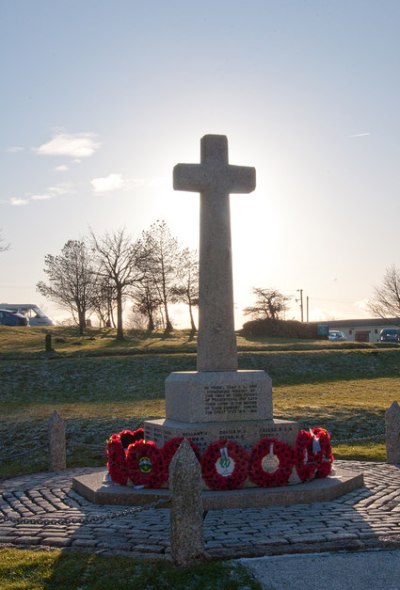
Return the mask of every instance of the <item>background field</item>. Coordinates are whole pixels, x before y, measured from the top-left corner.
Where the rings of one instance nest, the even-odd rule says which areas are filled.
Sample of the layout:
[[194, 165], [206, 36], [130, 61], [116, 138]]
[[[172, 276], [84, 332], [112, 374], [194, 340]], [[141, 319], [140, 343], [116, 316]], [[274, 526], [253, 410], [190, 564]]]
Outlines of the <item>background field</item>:
[[[54, 352], [44, 353], [44, 340], [47, 330], [0, 327], [0, 477], [47, 469], [47, 420], [56, 409], [67, 422], [68, 467], [105, 464], [105, 441], [111, 433], [127, 427], [133, 429], [142, 424], [144, 419], [164, 416], [164, 380], [171, 371], [195, 370], [195, 340], [190, 340], [189, 332], [176, 332], [166, 340], [159, 334], [149, 336], [141, 332], [131, 332], [124, 343], [117, 342], [112, 331], [93, 330], [81, 339], [73, 328], [51, 328]], [[331, 432], [335, 456], [342, 458], [385, 460], [384, 435], [384, 413], [393, 401], [400, 398], [400, 350], [397, 346], [369, 345], [272, 339], [249, 340], [238, 336], [239, 369], [265, 369], [273, 380], [274, 417], [298, 420], [303, 427], [323, 425]]]

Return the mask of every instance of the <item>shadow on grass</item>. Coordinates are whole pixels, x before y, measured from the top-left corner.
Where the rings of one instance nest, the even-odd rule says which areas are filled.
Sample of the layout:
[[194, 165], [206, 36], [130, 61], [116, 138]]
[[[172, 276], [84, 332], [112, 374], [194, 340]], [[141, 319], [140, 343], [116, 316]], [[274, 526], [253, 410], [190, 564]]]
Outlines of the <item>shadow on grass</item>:
[[[31, 581], [31, 586], [38, 590], [76, 590], [81, 587], [90, 590], [107, 590], [121, 588], [128, 590], [148, 589], [155, 590], [203, 590], [207, 588], [238, 590], [245, 588], [249, 590], [261, 590], [261, 586], [242, 565], [223, 562], [210, 562], [183, 568], [177, 568], [163, 560], [139, 560], [127, 557], [115, 556], [109, 557], [94, 555], [90, 553], [70, 553], [48, 554], [38, 553], [34, 562], [24, 568], [20, 566], [25, 579]], [[2, 586], [3, 590], [8, 590], [8, 586]], [[22, 552], [22, 559], [28, 552]]]

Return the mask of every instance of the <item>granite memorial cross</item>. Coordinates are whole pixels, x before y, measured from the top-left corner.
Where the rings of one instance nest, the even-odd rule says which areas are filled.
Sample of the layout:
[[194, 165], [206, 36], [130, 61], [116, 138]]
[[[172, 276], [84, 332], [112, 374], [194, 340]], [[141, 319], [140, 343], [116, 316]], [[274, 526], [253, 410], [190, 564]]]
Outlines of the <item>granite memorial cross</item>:
[[238, 370], [236, 343], [234, 327], [232, 265], [229, 193], [251, 192], [255, 187], [255, 169], [250, 167], [231, 166], [228, 161], [228, 144], [226, 136], [206, 135], [201, 140], [201, 164], [178, 164], [173, 168], [174, 188], [178, 190], [195, 191], [200, 193], [200, 236], [199, 327], [197, 354], [197, 371], [178, 371], [170, 373], [165, 382], [166, 418], [145, 421], [145, 437], [161, 445], [172, 438], [181, 436], [191, 439], [203, 452], [212, 441], [228, 438], [250, 448], [255, 442], [282, 427], [274, 422], [272, 403], [272, 381], [264, 370]]
[[250, 193], [256, 188], [256, 168], [230, 165], [228, 161], [228, 143], [226, 135], [206, 135], [201, 140], [201, 164], [177, 164], [174, 168], [173, 184], [175, 190], [198, 192], [201, 194], [200, 211], [200, 251], [199, 282], [199, 326], [197, 360], [197, 371], [236, 371], [238, 367], [237, 359], [236, 340], [234, 329], [233, 292], [229, 193]]

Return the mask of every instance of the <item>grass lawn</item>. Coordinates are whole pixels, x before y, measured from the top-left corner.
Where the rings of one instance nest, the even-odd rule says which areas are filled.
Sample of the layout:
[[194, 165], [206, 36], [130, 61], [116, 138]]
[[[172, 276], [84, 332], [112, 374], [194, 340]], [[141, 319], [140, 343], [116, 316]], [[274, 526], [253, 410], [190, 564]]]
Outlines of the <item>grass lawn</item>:
[[[24, 329], [0, 326], [0, 441], [11, 441], [0, 445], [0, 477], [8, 477], [19, 473], [46, 470], [47, 419], [56, 409], [67, 422], [68, 466], [102, 465], [105, 461], [104, 442], [109, 435], [124, 428], [136, 428], [147, 418], [165, 416], [164, 381], [170, 371], [195, 370], [195, 343], [187, 332], [177, 332], [165, 339], [160, 333], [149, 336], [142, 332], [131, 332], [123, 343], [117, 342], [111, 330], [92, 330], [81, 339], [74, 328], [51, 328], [52, 338], [56, 352], [44, 353], [44, 339], [47, 329], [39, 328]], [[239, 338], [239, 368], [244, 369], [265, 369], [273, 380], [274, 417], [298, 420], [302, 427], [325, 426], [331, 432], [335, 456], [341, 458], [384, 460], [384, 412], [397, 397], [400, 381], [400, 348], [350, 343], [310, 342], [275, 339], [258, 339], [254, 341]]]
[[120, 588], [127, 590], [203, 590], [209, 588], [217, 590], [262, 590], [260, 586], [242, 566], [231, 562], [212, 562], [188, 568], [178, 569], [164, 561], [139, 561], [123, 557], [112, 557], [112, 567], [110, 567], [110, 558], [84, 553], [63, 553], [59, 551], [46, 552], [9, 549], [2, 549], [0, 553], [0, 590], [114, 590]]
[[[47, 469], [47, 420], [56, 409], [67, 422], [68, 467], [105, 464], [105, 441], [110, 434], [128, 427], [134, 430], [146, 419], [165, 416], [164, 382], [170, 371], [195, 370], [195, 342], [187, 332], [178, 332], [167, 338], [157, 334], [151, 336], [138, 332], [130, 333], [123, 343], [116, 342], [113, 331], [92, 331], [80, 338], [73, 328], [51, 328], [54, 353], [44, 353], [45, 329], [19, 329], [0, 326], [0, 478]], [[238, 337], [239, 369], [265, 369], [273, 380], [274, 415], [278, 418], [298, 420], [302, 427], [324, 426], [331, 432], [334, 452], [337, 458], [385, 461], [384, 430], [384, 411], [399, 397], [400, 375], [400, 347], [390, 346], [266, 339], [250, 340]], [[4, 548], [0, 550], [0, 590], [110, 590], [116, 588], [154, 590], [234, 589], [260, 590], [260, 585], [242, 568], [231, 562], [212, 562], [180, 570], [163, 561], [139, 561], [122, 557], [107, 558], [87, 553], [77, 554], [58, 551], [44, 552]]]

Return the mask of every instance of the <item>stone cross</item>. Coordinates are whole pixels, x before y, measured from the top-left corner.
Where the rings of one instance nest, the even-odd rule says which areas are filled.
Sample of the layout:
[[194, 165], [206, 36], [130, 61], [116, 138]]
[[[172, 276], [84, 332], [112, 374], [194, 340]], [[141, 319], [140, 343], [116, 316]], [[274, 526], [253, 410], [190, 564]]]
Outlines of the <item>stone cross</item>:
[[255, 189], [256, 181], [255, 168], [230, 165], [228, 161], [228, 143], [226, 135], [206, 135], [201, 140], [201, 164], [178, 164], [173, 168], [174, 190], [197, 192], [201, 193], [200, 212], [199, 294], [199, 324], [197, 362], [197, 371], [236, 371], [238, 367], [234, 319], [230, 215], [229, 193], [249, 193]]

